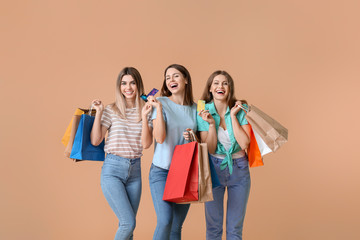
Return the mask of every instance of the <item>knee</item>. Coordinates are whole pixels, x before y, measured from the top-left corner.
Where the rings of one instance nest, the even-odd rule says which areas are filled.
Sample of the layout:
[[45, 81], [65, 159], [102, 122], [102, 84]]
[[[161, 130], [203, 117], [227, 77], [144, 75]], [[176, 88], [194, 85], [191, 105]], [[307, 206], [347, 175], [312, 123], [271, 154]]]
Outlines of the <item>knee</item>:
[[157, 227], [161, 229], [171, 229], [172, 223], [172, 218], [166, 216], [162, 216], [157, 218]]
[[120, 222], [119, 225], [119, 229], [122, 231], [120, 232], [127, 233], [124, 235], [128, 235], [130, 236], [133, 232], [136, 226], [136, 220], [134, 219], [130, 219], [132, 220], [129, 220], [125, 222]]

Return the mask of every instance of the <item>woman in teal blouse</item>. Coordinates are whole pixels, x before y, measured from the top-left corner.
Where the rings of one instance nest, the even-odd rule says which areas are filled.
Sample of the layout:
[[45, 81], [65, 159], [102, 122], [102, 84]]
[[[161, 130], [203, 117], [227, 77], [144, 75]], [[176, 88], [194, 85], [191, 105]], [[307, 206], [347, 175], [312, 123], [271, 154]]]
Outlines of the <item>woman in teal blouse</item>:
[[242, 230], [250, 188], [250, 177], [248, 161], [245, 149], [247, 149], [250, 141], [250, 127], [245, 117], [245, 111], [242, 110], [242, 104], [246, 105], [246, 101], [237, 101], [234, 95], [234, 82], [230, 75], [225, 71], [217, 71], [210, 75], [206, 85], [201, 99], [206, 100], [205, 110], [201, 111], [197, 117], [198, 130], [200, 133], [201, 141], [207, 143], [211, 161], [215, 167], [216, 172], [220, 182], [220, 186], [213, 188], [214, 201], [205, 203], [206, 226], [206, 238], [211, 240], [222, 239], [223, 216], [224, 214], [223, 203], [225, 188], [227, 188], [228, 196], [227, 208], [226, 231], [227, 239], [242, 239]]

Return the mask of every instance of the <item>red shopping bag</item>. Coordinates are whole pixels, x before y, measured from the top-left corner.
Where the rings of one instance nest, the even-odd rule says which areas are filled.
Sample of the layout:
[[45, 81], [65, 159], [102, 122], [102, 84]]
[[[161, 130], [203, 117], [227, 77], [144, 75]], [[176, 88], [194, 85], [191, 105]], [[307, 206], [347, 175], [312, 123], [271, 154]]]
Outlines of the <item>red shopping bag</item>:
[[178, 145], [175, 148], [167, 178], [164, 191], [163, 198], [164, 201], [168, 201], [178, 203], [196, 201], [198, 200], [199, 177], [198, 164], [198, 143], [194, 141], [186, 144]]

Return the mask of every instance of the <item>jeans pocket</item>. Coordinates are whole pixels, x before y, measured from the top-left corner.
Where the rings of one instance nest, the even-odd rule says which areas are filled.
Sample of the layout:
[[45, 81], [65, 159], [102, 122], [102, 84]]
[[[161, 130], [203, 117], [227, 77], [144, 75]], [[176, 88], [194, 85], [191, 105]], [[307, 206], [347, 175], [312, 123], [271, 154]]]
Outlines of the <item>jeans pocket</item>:
[[238, 160], [236, 161], [235, 162], [236, 166], [240, 169], [243, 170], [247, 170], [249, 169], [249, 165], [247, 160]]

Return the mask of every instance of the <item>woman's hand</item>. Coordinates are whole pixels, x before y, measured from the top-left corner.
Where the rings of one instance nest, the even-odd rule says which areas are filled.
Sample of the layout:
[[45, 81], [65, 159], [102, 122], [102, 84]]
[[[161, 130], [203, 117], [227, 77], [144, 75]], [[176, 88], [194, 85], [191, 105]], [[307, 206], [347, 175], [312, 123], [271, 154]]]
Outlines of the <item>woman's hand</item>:
[[96, 111], [96, 113], [102, 113], [104, 109], [104, 106], [101, 101], [102, 100], [96, 99], [92, 101], [92, 105]]
[[194, 131], [192, 129], [188, 128], [187, 127], [186, 131], [183, 132], [183, 136], [186, 141], [191, 141], [192, 140], [191, 136], [190, 131]]
[[154, 107], [158, 109], [158, 108], [162, 107], [162, 106], [161, 102], [157, 101], [155, 97], [154, 96], [150, 96], [147, 98], [148, 102], [146, 103], [150, 104], [153, 108]]
[[235, 105], [233, 105], [235, 106], [231, 108], [230, 115], [233, 117], [235, 117], [240, 110], [243, 109], [242, 104], [242, 102], [240, 101], [236, 101]]
[[152, 111], [152, 105], [151, 105], [147, 102], [142, 109], [142, 120], [148, 119], [147, 118], [148, 114]]
[[209, 125], [214, 125], [215, 123], [215, 121], [211, 114], [210, 114], [208, 110], [201, 110], [198, 114], [203, 120], [209, 123]]

